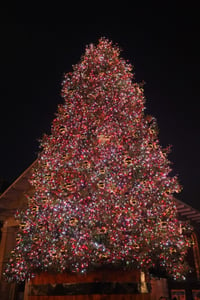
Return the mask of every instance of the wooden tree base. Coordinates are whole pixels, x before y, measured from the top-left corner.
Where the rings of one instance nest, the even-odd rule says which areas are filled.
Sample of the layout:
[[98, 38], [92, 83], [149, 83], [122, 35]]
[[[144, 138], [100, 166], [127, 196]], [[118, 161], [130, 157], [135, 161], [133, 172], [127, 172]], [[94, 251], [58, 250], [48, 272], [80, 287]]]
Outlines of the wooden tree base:
[[150, 300], [150, 296], [148, 289], [150, 290], [150, 284], [145, 283], [147, 288], [145, 292], [140, 281], [140, 271], [104, 270], [98, 270], [85, 275], [75, 274], [71, 274], [65, 273], [61, 274], [43, 273], [39, 274], [29, 282], [28, 293], [28, 300], [71, 300], [98, 300], [102, 299], [117, 300]]

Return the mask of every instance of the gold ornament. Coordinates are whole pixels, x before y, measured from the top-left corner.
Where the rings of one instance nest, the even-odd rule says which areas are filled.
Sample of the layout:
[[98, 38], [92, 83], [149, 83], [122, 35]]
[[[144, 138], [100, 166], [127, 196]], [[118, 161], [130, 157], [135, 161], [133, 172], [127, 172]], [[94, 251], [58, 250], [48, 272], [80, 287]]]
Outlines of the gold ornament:
[[102, 259], [107, 258], [109, 256], [105, 253], [101, 253], [100, 255], [99, 253], [99, 258]]
[[178, 251], [174, 248], [170, 248], [170, 254], [176, 253]]
[[48, 182], [51, 180], [51, 174], [48, 174], [44, 176], [45, 181]]
[[101, 234], [103, 234], [107, 233], [107, 228], [106, 227], [102, 227], [100, 231]]
[[21, 223], [20, 226], [21, 229], [24, 229], [26, 225], [25, 221], [24, 223]]
[[154, 135], [156, 132], [156, 130], [152, 128], [149, 129], [150, 134]]
[[67, 182], [65, 186], [68, 191], [73, 192], [75, 188], [74, 184], [70, 182], [68, 182], [68, 184]]
[[157, 149], [158, 147], [157, 143], [155, 142], [153, 143], [149, 143], [149, 148], [152, 149]]
[[135, 205], [137, 202], [135, 198], [131, 197], [130, 202], [131, 205]]
[[101, 144], [103, 144], [110, 141], [110, 137], [105, 135], [98, 135], [98, 142]]
[[16, 239], [17, 242], [20, 241], [20, 236], [17, 236]]
[[69, 224], [71, 226], [76, 226], [78, 222], [78, 219], [74, 217], [70, 219]]
[[97, 184], [100, 189], [104, 189], [105, 185], [106, 184], [102, 181], [99, 181], [101, 182], [97, 182], [99, 183]]
[[161, 221], [160, 224], [162, 228], [166, 228], [167, 226], [167, 222], [165, 221]]
[[133, 249], [138, 250], [140, 248], [138, 244], [136, 243], [134, 243], [132, 247]]
[[101, 174], [105, 174], [105, 168], [104, 167], [100, 168], [99, 174], [100, 173]]
[[57, 258], [57, 254], [58, 253], [54, 252], [52, 253], [52, 257]]
[[65, 126], [60, 126], [59, 130], [60, 134], [64, 134], [66, 130]]
[[191, 247], [195, 245], [195, 241], [193, 239], [191, 242], [190, 240], [190, 245]]
[[132, 161], [131, 157], [127, 156], [126, 158], [125, 156], [124, 162], [126, 166], [130, 166], [132, 163]]
[[38, 228], [41, 229], [43, 228], [43, 224], [41, 223], [39, 223]]
[[164, 153], [161, 151], [160, 150], [160, 155], [164, 160], [166, 157], [166, 153]]
[[87, 138], [86, 137], [84, 134], [80, 134], [76, 136], [83, 140]]
[[98, 95], [98, 93], [93, 94], [91, 93], [87, 96], [92, 98], [95, 99], [96, 99]]
[[38, 211], [39, 209], [39, 207], [37, 206], [33, 206], [32, 209], [34, 211]]
[[98, 228], [97, 233], [100, 234], [106, 234], [107, 232], [107, 228], [105, 227], [100, 227], [102, 228]]
[[182, 224], [179, 224], [179, 232], [181, 235], [183, 231]]
[[136, 85], [136, 90], [138, 94], [142, 94], [143, 93], [143, 89], [141, 87], [137, 86]]
[[64, 118], [68, 117], [68, 115], [69, 115], [67, 111], [63, 111], [63, 113], [61, 110], [61, 114], [62, 114]]
[[89, 161], [85, 161], [83, 162], [83, 166], [85, 169], [89, 169], [91, 165]]
[[43, 203], [47, 203], [47, 199], [45, 195], [43, 195], [41, 196], [41, 200]]
[[134, 140], [135, 139], [139, 137], [140, 136], [139, 132], [134, 132], [133, 135]]

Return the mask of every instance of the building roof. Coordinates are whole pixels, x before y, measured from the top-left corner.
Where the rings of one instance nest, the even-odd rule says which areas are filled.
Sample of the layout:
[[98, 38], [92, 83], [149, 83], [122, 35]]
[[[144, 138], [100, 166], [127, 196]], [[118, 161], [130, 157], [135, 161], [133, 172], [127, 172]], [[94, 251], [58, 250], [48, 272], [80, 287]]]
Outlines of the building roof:
[[[29, 179], [31, 175], [32, 168], [33, 168], [37, 161], [36, 159], [9, 187], [0, 195], [0, 220], [4, 220], [5, 218], [13, 215], [17, 209], [24, 207], [26, 200], [25, 194], [31, 189], [31, 186], [29, 182]], [[181, 201], [177, 199], [176, 199], [178, 213], [181, 218], [188, 220], [191, 222], [199, 225], [200, 223], [200, 211]]]
[[33, 166], [35, 165], [37, 160], [35, 160], [11, 185], [0, 195], [0, 220], [3, 220], [10, 216], [13, 216], [17, 209], [19, 209], [25, 206], [26, 200], [25, 194], [31, 189], [31, 185], [29, 182], [29, 180]]
[[177, 199], [176, 199], [178, 214], [183, 218], [193, 222], [193, 223], [197, 223], [200, 224], [200, 211], [181, 201]]

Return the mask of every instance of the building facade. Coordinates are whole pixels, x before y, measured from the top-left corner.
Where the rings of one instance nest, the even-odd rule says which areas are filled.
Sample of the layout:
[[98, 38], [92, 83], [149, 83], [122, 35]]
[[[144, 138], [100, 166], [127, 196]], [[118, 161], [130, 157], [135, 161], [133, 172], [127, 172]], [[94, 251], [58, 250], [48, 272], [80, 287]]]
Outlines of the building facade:
[[[10, 251], [14, 248], [16, 239], [16, 233], [18, 229], [18, 224], [14, 217], [15, 212], [26, 207], [27, 203], [25, 194], [30, 194], [34, 191], [28, 180], [31, 174], [31, 171], [36, 161], [20, 175], [13, 184], [8, 187], [0, 196], [0, 226], [1, 224], [0, 246], [0, 300], [28, 300], [28, 283], [19, 285], [14, 283], [10, 284], [4, 281], [2, 276], [4, 267], [8, 260]], [[166, 297], [166, 299], [187, 300], [195, 300], [200, 299], [200, 212], [188, 205], [176, 199], [177, 204], [178, 214], [180, 220], [188, 221], [193, 226], [194, 230], [192, 237], [193, 244], [188, 254], [187, 259], [193, 271], [187, 275], [187, 280], [179, 282], [168, 279], [159, 275], [152, 276], [151, 281], [151, 300], [158, 300], [162, 297]]]

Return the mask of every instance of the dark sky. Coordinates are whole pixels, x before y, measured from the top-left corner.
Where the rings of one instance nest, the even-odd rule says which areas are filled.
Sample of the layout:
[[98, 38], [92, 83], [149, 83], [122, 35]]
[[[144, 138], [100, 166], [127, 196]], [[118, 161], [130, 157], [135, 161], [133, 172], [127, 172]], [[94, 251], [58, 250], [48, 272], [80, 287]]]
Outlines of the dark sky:
[[78, 63], [80, 56], [84, 53], [86, 44], [97, 42], [100, 37], [104, 36], [119, 44], [123, 51], [122, 56], [134, 65], [135, 77], [137, 82], [145, 81], [145, 91], [147, 112], [156, 117], [160, 131], [159, 138], [162, 146], [172, 145], [172, 151], [169, 157], [172, 163], [173, 174], [178, 174], [180, 182], [184, 188], [177, 198], [195, 207], [200, 209], [200, 194], [199, 190], [200, 180], [200, 133], [199, 117], [200, 83], [200, 64], [199, 29], [193, 16], [173, 15], [175, 16], [162, 14], [157, 18], [149, 19], [129, 24], [63, 24], [50, 25], [46, 24], [1, 24], [0, 34], [1, 42], [0, 71], [1, 75], [0, 94], [1, 115], [0, 122], [1, 145], [0, 150], [0, 176], [12, 183], [36, 158], [39, 147], [39, 140], [44, 133], [50, 133], [50, 126], [57, 108], [58, 103], [62, 103], [60, 92], [63, 74], [72, 70], [72, 65]]

